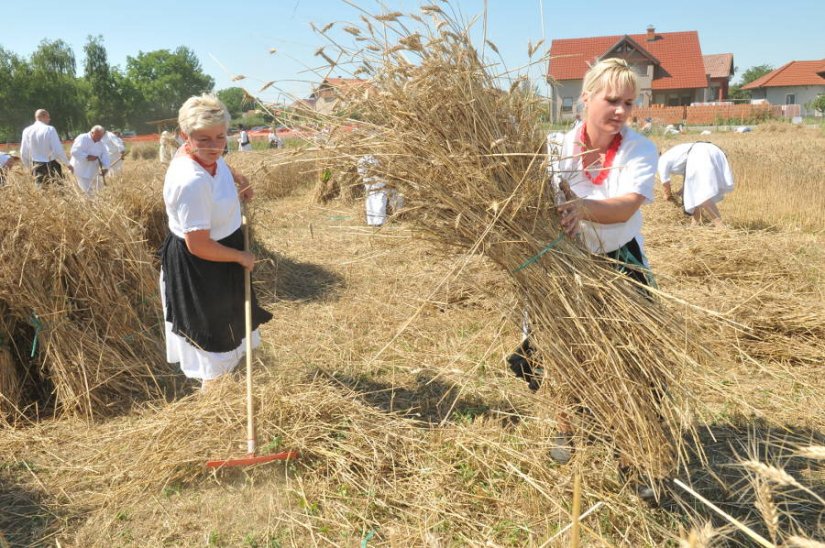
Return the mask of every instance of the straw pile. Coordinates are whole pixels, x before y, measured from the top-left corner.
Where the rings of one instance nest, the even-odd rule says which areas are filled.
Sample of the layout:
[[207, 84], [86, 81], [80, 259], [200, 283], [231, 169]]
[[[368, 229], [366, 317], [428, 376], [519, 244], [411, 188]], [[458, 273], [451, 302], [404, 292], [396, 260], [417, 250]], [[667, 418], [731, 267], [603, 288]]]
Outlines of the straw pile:
[[0, 258], [4, 266], [0, 275], [0, 308], [4, 310], [0, 334], [12, 354], [14, 367], [3, 361], [3, 379], [19, 378], [21, 386], [4, 394], [6, 402], [20, 411], [36, 403], [35, 414], [46, 409], [89, 416], [108, 414], [129, 405], [132, 398], [154, 396], [160, 394], [160, 378], [169, 373], [163, 359], [161, 322], [157, 286], [157, 274], [139, 228], [118, 205], [105, 200], [87, 200], [71, 190], [37, 191], [27, 179], [0, 189]]
[[[564, 407], [586, 409], [581, 426], [593, 437], [614, 443], [621, 461], [651, 476], [670, 474], [685, 454], [681, 439], [691, 420], [686, 382], [700, 377], [698, 336], [687, 331], [695, 329], [663, 305], [650, 302], [625, 276], [582, 250], [575, 241], [563, 237], [553, 205], [555, 198], [548, 190], [545, 157], [540, 153], [544, 137], [537, 124], [542, 102], [518, 79], [504, 92], [469, 36], [469, 32], [433, 5], [421, 8], [433, 18], [430, 26], [419, 17], [415, 33], [395, 14], [379, 16], [363, 29], [346, 30], [359, 38], [358, 51], [352, 56], [379, 89], [360, 109], [382, 134], [380, 141], [373, 139], [371, 148], [388, 175], [398, 179], [420, 229], [447, 246], [485, 254], [513, 277], [520, 308], [529, 311], [533, 343], [550, 378], [557, 402]], [[341, 165], [352, 165], [364, 142], [338, 148]], [[394, 44], [385, 41], [386, 35], [400, 37]]]

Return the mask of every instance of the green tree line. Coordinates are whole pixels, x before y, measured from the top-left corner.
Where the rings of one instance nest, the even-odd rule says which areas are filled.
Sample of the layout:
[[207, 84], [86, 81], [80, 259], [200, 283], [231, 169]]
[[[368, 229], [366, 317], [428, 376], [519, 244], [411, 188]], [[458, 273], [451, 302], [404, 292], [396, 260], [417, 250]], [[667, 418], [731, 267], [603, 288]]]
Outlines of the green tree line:
[[128, 56], [125, 69], [110, 65], [102, 36], [89, 36], [83, 48], [84, 59], [82, 67], [78, 67], [76, 56], [67, 43], [61, 40], [43, 40], [28, 59], [0, 47], [0, 141], [18, 141], [24, 127], [32, 123], [35, 110], [45, 108], [51, 113], [52, 121], [62, 138], [67, 139], [98, 124], [115, 129], [130, 129], [142, 133], [152, 130], [147, 121], [176, 117], [178, 108], [190, 96], [214, 90], [214, 78], [204, 73], [199, 60], [191, 50], [182, 45], [173, 51], [162, 49]]

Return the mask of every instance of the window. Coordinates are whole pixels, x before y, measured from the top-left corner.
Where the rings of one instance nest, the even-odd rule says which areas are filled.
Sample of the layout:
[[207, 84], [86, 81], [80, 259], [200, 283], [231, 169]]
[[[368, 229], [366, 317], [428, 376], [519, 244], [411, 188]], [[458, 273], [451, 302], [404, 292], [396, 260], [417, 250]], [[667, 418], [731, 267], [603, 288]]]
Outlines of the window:
[[785, 103], [787, 105], [797, 104], [796, 103], [795, 98], [795, 94], [786, 94]]
[[564, 112], [572, 112], [573, 108], [574, 100], [572, 97], [564, 97], [562, 101], [562, 106], [561, 111]]

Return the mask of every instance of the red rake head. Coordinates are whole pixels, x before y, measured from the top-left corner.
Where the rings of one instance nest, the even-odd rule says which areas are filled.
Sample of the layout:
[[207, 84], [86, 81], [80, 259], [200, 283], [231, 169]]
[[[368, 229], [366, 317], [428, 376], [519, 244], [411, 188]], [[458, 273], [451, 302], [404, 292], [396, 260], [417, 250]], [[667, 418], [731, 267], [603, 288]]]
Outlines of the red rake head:
[[278, 460], [288, 460], [297, 459], [300, 454], [296, 451], [283, 451], [283, 452], [267, 455], [255, 456], [253, 453], [245, 457], [236, 459], [216, 460], [206, 461], [206, 468], [220, 468], [229, 467], [248, 466], [266, 463]]

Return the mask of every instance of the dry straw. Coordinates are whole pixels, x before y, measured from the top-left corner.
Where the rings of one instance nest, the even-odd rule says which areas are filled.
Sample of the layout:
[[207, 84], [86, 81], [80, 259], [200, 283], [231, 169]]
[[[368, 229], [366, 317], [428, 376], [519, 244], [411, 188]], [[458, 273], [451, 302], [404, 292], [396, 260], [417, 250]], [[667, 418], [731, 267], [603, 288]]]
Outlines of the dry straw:
[[142, 230], [122, 205], [105, 199], [89, 200], [75, 192], [72, 187], [38, 191], [29, 180], [21, 180], [0, 190], [0, 253], [4, 267], [0, 273], [0, 307], [5, 311], [0, 333], [14, 360], [2, 360], [4, 379], [20, 378], [26, 390], [4, 392], [4, 401], [20, 409], [48, 401], [57, 412], [74, 412], [89, 416], [105, 414], [128, 407], [133, 399], [157, 396], [162, 392], [163, 377], [171, 373], [162, 354], [162, 325], [158, 305], [157, 276]]
[[[689, 328], [683, 317], [651, 298], [605, 261], [589, 254], [574, 240], [563, 237], [547, 182], [546, 157], [541, 153], [544, 137], [539, 127], [539, 115], [546, 107], [528, 86], [516, 85], [504, 92], [471, 41], [469, 29], [443, 15], [412, 32], [394, 18], [379, 18], [389, 30], [380, 34], [361, 29], [382, 54], [372, 54], [361, 46], [351, 51], [353, 64], [379, 68], [373, 75], [374, 94], [355, 108], [371, 131], [357, 132], [334, 150], [340, 171], [351, 169], [366, 146], [380, 161], [385, 178], [397, 181], [420, 231], [454, 250], [483, 253], [511, 275], [521, 309], [528, 310], [533, 341], [558, 403], [568, 409], [573, 402], [588, 410], [580, 425], [599, 439], [613, 441], [622, 462], [639, 468], [644, 474], [661, 477], [672, 472], [686, 452], [682, 444], [684, 430], [691, 431], [690, 397], [685, 383], [702, 371], [699, 333], [685, 334]], [[413, 33], [420, 48], [405, 47]], [[343, 126], [351, 120], [337, 120]]]

